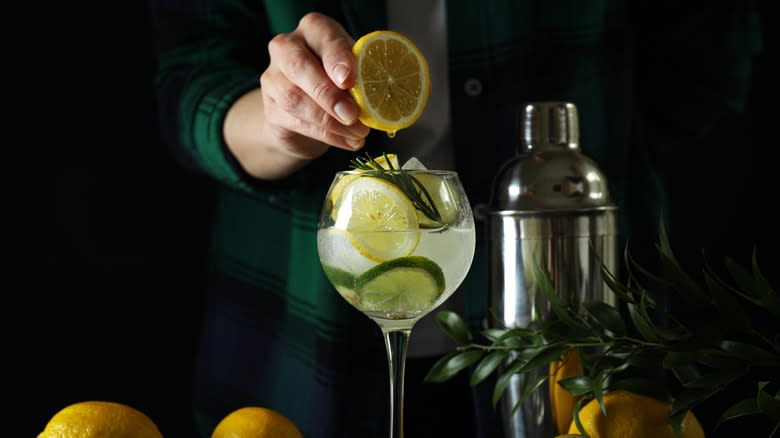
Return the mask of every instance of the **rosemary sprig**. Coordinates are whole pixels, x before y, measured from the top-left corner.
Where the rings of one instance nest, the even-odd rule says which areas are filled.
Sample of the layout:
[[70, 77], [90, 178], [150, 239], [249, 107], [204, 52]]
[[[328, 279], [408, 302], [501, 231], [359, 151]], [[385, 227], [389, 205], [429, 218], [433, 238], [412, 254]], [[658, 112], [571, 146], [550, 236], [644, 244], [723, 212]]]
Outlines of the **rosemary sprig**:
[[438, 224], [442, 227], [446, 227], [442, 219], [439, 211], [428, 190], [421, 184], [419, 180], [412, 175], [407, 171], [395, 168], [390, 160], [383, 154], [389, 169], [385, 168], [374, 159], [370, 154], [366, 153], [366, 158], [358, 157], [351, 161], [351, 168], [365, 172], [371, 176], [383, 179], [398, 187], [409, 199], [416, 209], [421, 212], [427, 217]]

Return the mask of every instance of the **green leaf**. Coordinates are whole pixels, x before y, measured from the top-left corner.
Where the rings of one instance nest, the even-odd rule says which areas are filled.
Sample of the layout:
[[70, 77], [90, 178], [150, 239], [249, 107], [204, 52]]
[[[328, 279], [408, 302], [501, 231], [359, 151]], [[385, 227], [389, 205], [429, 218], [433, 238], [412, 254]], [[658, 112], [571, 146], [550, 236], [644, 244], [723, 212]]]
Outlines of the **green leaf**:
[[641, 368], [650, 369], [656, 369], [664, 358], [665, 354], [663, 351], [648, 349], [644, 350], [640, 350], [633, 353], [625, 359], [630, 366]]
[[758, 383], [758, 388], [756, 400], [758, 408], [765, 414], [775, 421], [780, 421], [780, 403], [767, 392], [763, 389], [768, 385], [769, 382], [764, 381]]
[[672, 372], [680, 383], [684, 386], [689, 383], [701, 377], [701, 373], [699, 368], [695, 365], [691, 364], [687, 364], [681, 365], [672, 368]]
[[665, 328], [656, 326], [654, 330], [657, 335], [669, 341], [680, 341], [691, 336], [687, 328], [683, 326], [677, 326]]
[[619, 299], [626, 303], [634, 302], [635, 300], [631, 297], [631, 293], [630, 289], [625, 286], [618, 281], [614, 274], [609, 271], [606, 266], [602, 265], [600, 269], [601, 275], [602, 278], [607, 285], [611, 292], [615, 294]]
[[717, 421], [713, 429], [717, 430], [720, 425], [725, 422], [732, 419], [744, 416], [762, 413], [758, 406], [757, 398], [748, 398], [735, 403], [725, 410]]
[[708, 389], [684, 389], [677, 395], [672, 404], [671, 409], [671, 414], [672, 416], [688, 410], [704, 401], [722, 390], [722, 388], [710, 388]]
[[510, 411], [510, 416], [514, 416], [516, 412], [519, 408], [531, 394], [539, 388], [544, 382], [548, 380], [549, 375], [543, 375], [538, 377], [537, 377], [531, 385], [528, 384], [529, 381], [526, 376], [523, 383], [523, 389], [520, 397], [513, 407], [511, 413]]
[[520, 373], [532, 371], [544, 365], [549, 365], [550, 362], [560, 359], [563, 354], [569, 350], [569, 346], [559, 346], [551, 345], [542, 347], [540, 349], [536, 354], [529, 358], [518, 371]]
[[492, 398], [492, 402], [494, 408], [500, 399], [510, 380], [525, 363], [524, 361], [520, 360], [515, 360], [503, 371], [501, 375], [498, 379], [494, 388]]
[[589, 402], [589, 399], [581, 398], [576, 401], [573, 411], [573, 420], [578, 430], [578, 433], [582, 435], [587, 438], [590, 438], [586, 431], [579, 417], [580, 410], [583, 404]]
[[509, 331], [509, 329], [490, 328], [482, 331], [481, 334], [482, 336], [491, 341], [496, 341]]
[[591, 369], [591, 374], [599, 374], [603, 373], [610, 374], [616, 373], [624, 370], [629, 367], [629, 363], [624, 359], [606, 354], [597, 359]]
[[755, 365], [757, 364], [780, 365], [780, 356], [772, 353], [757, 346], [737, 341], [729, 340], [725, 340], [720, 343], [720, 348], [725, 351], [736, 357], [738, 357]]
[[750, 330], [750, 322], [745, 311], [742, 308], [738, 300], [727, 290], [719, 283], [713, 273], [705, 271], [703, 275], [711, 295], [712, 300], [720, 315], [722, 320], [725, 320], [728, 325], [743, 332]]
[[699, 350], [712, 345], [716, 345], [722, 340], [728, 331], [728, 327], [716, 320], [701, 321], [698, 326], [693, 328], [693, 336], [685, 341], [676, 344], [677, 349]]
[[473, 349], [461, 352], [457, 351], [448, 354], [435, 363], [424, 378], [423, 381], [429, 383], [439, 383], [444, 382], [454, 377], [457, 373], [476, 362], [484, 355], [483, 350]]
[[730, 258], [726, 257], [724, 261], [726, 268], [730, 275], [732, 280], [736, 281], [736, 287], [729, 284], [722, 280], [709, 265], [706, 265], [707, 269], [723, 288], [733, 295], [761, 308], [765, 307], [760, 296], [756, 296], [753, 278], [748, 273], [745, 269], [740, 266]]
[[661, 223], [659, 229], [659, 243], [657, 247], [661, 256], [660, 260], [663, 267], [663, 271], [667, 273], [668, 282], [681, 297], [692, 306], [700, 308], [704, 306], [708, 303], [707, 296], [703, 292], [700, 287], [683, 269], [672, 252], [663, 223]]
[[559, 380], [558, 384], [571, 394], [577, 396], [590, 393], [593, 387], [590, 376], [572, 376]]
[[699, 364], [710, 367], [714, 369], [735, 369], [744, 366], [744, 362], [737, 358], [714, 354], [708, 354], [707, 350], [704, 350], [702, 355], [695, 361]]
[[731, 258], [725, 256], [724, 263], [727, 271], [736, 284], [742, 295], [746, 299], [757, 305], [762, 306], [760, 294], [757, 293], [755, 281], [749, 272]]
[[506, 347], [516, 350], [522, 350], [534, 345], [533, 337], [538, 334], [534, 331], [529, 329], [519, 328], [514, 328], [506, 332], [493, 342], [495, 346]]
[[653, 330], [653, 328], [650, 324], [649, 319], [644, 319], [646, 318], [638, 305], [632, 303], [628, 303], [629, 315], [634, 326], [641, 336], [645, 339], [652, 342], [657, 341], [657, 337]]
[[600, 336], [595, 330], [589, 329], [577, 329], [569, 326], [556, 319], [545, 322], [539, 330], [542, 340], [544, 344], [564, 344], [572, 346], [579, 343], [590, 344], [603, 342]]
[[517, 357], [502, 374], [498, 379], [494, 389], [492, 403], [495, 406], [503, 393], [513, 374], [520, 374], [527, 373], [537, 368], [559, 359], [563, 353], [570, 349], [566, 346], [549, 345], [517, 351]]
[[505, 360], [509, 353], [506, 351], [493, 351], [481, 360], [481, 361], [477, 366], [472, 374], [470, 381], [471, 386], [475, 386], [482, 382], [486, 378]]
[[558, 318], [566, 324], [576, 328], [585, 329], [585, 327], [581, 323], [570, 316], [565, 305], [560, 297], [554, 289], [547, 273], [538, 263], [534, 263], [534, 273], [539, 289], [549, 302], [553, 311]]
[[681, 438], [681, 425], [684, 418], [688, 411], [684, 411], [678, 412], [669, 416], [669, 420], [676, 438]]
[[471, 343], [472, 339], [472, 335], [467, 325], [459, 315], [451, 311], [441, 311], [436, 314], [436, 320], [444, 329], [448, 336], [460, 344], [463, 345]]
[[671, 285], [670, 282], [656, 276], [645, 269], [633, 258], [627, 250], [624, 257], [626, 261], [625, 265], [628, 276], [628, 282], [631, 287], [631, 295], [635, 298], [634, 302], [638, 301], [643, 295], [653, 308], [655, 308], [658, 302], [658, 301], [655, 295], [647, 289], [642, 286], [640, 280], [634, 272], [636, 270], [643, 275], [653, 281], [663, 284]]
[[754, 249], [752, 260], [752, 268], [755, 281], [757, 294], [760, 298], [761, 303], [763, 304], [769, 313], [777, 319], [780, 319], [780, 299], [761, 272], [758, 265], [756, 253]]
[[671, 351], [666, 354], [663, 360], [662, 364], [664, 368], [678, 368], [696, 363], [697, 361], [703, 354], [698, 351]]
[[604, 399], [604, 388], [602, 375], [597, 377], [591, 380], [591, 391], [593, 396], [598, 402], [602, 412], [606, 417], [607, 411]]
[[597, 301], [587, 300], [582, 302], [582, 304], [597, 323], [614, 334], [614, 336], [624, 336], [626, 332], [626, 328], [622, 318], [617, 309], [602, 301]]

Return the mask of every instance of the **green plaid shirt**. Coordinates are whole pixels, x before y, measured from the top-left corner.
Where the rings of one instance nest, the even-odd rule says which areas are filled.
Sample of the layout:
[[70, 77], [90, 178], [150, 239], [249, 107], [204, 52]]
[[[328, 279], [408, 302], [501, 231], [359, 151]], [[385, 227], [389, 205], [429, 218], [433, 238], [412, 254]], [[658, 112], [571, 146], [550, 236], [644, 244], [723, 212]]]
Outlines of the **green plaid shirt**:
[[[387, 363], [377, 326], [338, 297], [322, 273], [316, 251], [315, 230], [318, 212], [334, 171], [345, 169], [352, 155], [336, 149], [286, 180], [272, 183], [250, 179], [228, 152], [221, 132], [225, 114], [235, 99], [259, 84], [259, 76], [269, 63], [265, 47], [272, 35], [293, 30], [304, 13], [317, 10], [339, 20], [354, 37], [385, 27], [385, 6], [383, 1], [265, 0], [155, 0], [153, 4], [159, 59], [156, 82], [163, 135], [181, 164], [213, 179], [219, 191], [210, 250], [213, 272], [195, 377], [194, 406], [205, 437], [228, 411], [250, 404], [272, 407], [290, 417], [308, 437], [385, 437]], [[473, 204], [488, 201], [491, 181], [500, 164], [515, 154], [517, 108], [526, 101], [567, 100], [578, 105], [583, 150], [605, 170], [614, 200], [620, 208], [620, 237], [637, 242], [634, 248], [652, 248], [660, 210], [667, 208], [661, 170], [676, 148], [705, 132], [726, 113], [742, 110], [749, 84], [751, 55], [759, 49], [757, 18], [749, 1], [706, 2], [699, 9], [670, 1], [650, 2], [559, 0], [478, 1], [452, 0], [447, 3], [451, 113], [456, 165]], [[466, 317], [473, 326], [479, 326], [488, 306], [484, 239], [479, 232], [477, 258], [466, 282]], [[489, 406], [475, 390], [481, 436], [494, 436], [495, 430]], [[375, 154], [383, 151], [383, 142], [372, 134], [367, 149]]]

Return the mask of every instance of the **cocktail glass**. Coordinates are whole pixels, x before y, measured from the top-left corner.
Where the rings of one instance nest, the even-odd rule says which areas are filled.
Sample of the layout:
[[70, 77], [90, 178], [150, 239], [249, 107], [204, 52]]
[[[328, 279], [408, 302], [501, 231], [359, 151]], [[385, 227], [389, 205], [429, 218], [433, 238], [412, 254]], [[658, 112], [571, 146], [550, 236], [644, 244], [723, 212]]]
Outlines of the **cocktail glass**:
[[319, 258], [327, 277], [341, 296], [357, 309], [377, 323], [383, 334], [388, 356], [390, 392], [390, 438], [403, 437], [403, 414], [404, 372], [408, 342], [415, 323], [450, 297], [464, 279], [472, 263], [475, 245], [474, 219], [470, 205], [457, 173], [452, 171], [418, 170], [388, 170], [376, 169], [338, 172], [334, 177], [320, 214], [317, 236]]

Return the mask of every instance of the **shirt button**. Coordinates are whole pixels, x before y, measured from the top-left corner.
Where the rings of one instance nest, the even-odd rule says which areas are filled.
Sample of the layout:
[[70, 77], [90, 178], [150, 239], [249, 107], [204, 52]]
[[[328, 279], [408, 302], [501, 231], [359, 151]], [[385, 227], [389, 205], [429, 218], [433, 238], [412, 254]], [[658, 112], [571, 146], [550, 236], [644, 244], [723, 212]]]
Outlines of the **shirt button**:
[[478, 79], [474, 78], [470, 78], [465, 81], [464, 86], [464, 90], [467, 95], [474, 97], [480, 95], [483, 89], [482, 84]]

